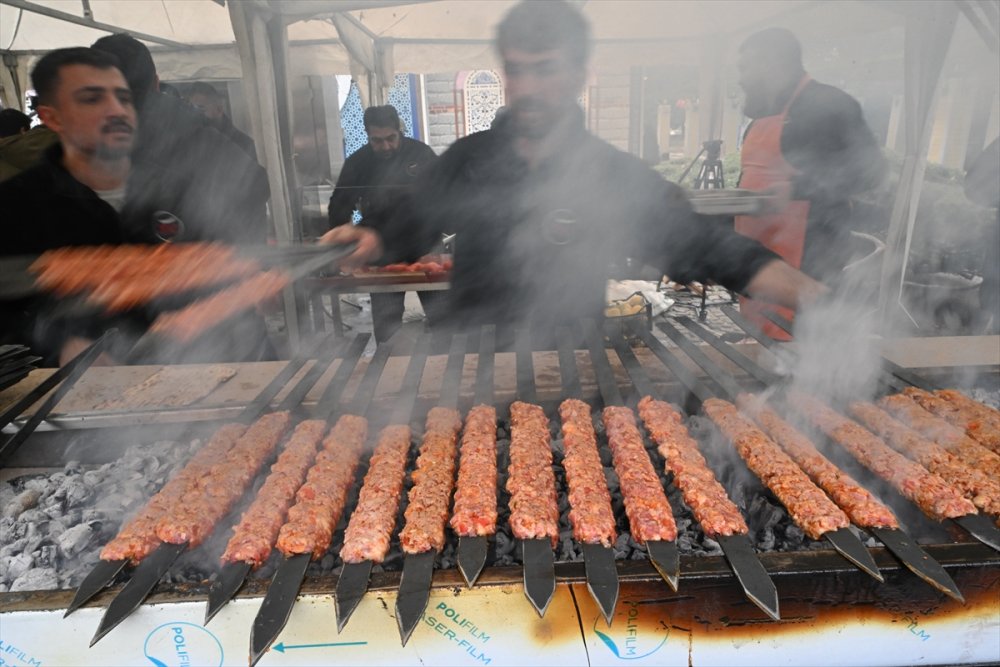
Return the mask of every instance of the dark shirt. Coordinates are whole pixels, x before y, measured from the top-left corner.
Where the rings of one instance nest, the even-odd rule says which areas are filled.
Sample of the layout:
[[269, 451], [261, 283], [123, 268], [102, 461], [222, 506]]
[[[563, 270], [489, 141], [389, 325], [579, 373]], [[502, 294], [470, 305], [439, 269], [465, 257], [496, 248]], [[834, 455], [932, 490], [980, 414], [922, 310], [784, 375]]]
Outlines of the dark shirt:
[[[864, 119], [860, 104], [851, 96], [835, 87], [810, 80], [789, 108], [781, 138], [782, 155], [799, 173], [793, 180], [792, 199], [810, 201], [810, 207], [802, 266], [803, 271], [821, 279], [835, 275], [847, 263], [850, 244], [848, 239], [851, 223], [851, 197], [875, 188], [882, 182], [887, 172], [886, 162], [881, 153], [877, 140]], [[763, 116], [780, 114], [798, 85], [797, 80], [773, 102], [773, 106], [757, 114]]]
[[757, 243], [719, 225], [705, 224], [695, 216], [680, 187], [666, 181], [638, 159], [620, 151], [585, 131], [580, 113], [578, 124], [554, 156], [532, 169], [516, 154], [508, 123], [458, 140], [419, 180], [405, 215], [394, 216], [383, 238], [389, 255], [426, 251], [443, 232], [455, 233], [454, 267], [446, 316], [455, 327], [493, 323], [504, 325], [528, 324], [548, 331], [581, 317], [601, 318], [611, 265], [629, 257], [641, 259], [681, 281], [713, 279], [735, 290], [742, 290], [759, 269], [777, 257]]
[[[88, 187], [76, 180], [62, 165], [62, 145], [57, 143], [46, 153], [42, 163], [0, 184], [0, 210], [4, 212], [0, 226], [4, 240], [0, 248], [0, 256], [36, 255], [53, 248], [71, 246], [153, 242], [153, 221], [145, 216], [148, 211], [176, 211], [181, 204], [163, 195], [154, 200], [148, 192], [136, 196], [136, 183], [146, 183], [152, 177], [134, 166], [126, 189], [126, 202], [120, 214]], [[158, 314], [151, 308], [140, 308], [123, 315], [111, 317], [90, 313], [82, 314], [56, 299], [41, 296], [0, 304], [0, 341], [29, 344], [50, 365], [57, 364], [59, 351], [67, 339], [74, 336], [94, 339], [110, 327], [120, 328], [119, 347], [111, 351], [120, 360]], [[163, 361], [180, 362], [257, 360], [264, 352], [265, 331], [259, 317], [249, 316], [235, 319], [227, 329], [225, 342], [205, 341], [182, 351], [171, 359], [135, 359], [150, 363]]]
[[[809, 81], [789, 108], [781, 134], [781, 154], [798, 172], [792, 181], [792, 199], [810, 201], [801, 269], [816, 279], [828, 281], [836, 277], [850, 259], [851, 197], [878, 187], [889, 171], [874, 135], [865, 120], [859, 102], [840, 89], [817, 81]], [[797, 80], [775, 99], [771, 108], [759, 110], [756, 117], [780, 114], [798, 86]]]
[[436, 155], [429, 146], [413, 139], [402, 137], [399, 150], [391, 158], [379, 158], [368, 143], [346, 159], [330, 201], [328, 214], [331, 227], [350, 222], [353, 211], [358, 210], [362, 215], [361, 224], [384, 232], [388, 225], [388, 218], [393, 215], [400, 198], [411, 191], [420, 175], [435, 161]]
[[138, 136], [133, 151], [128, 197], [123, 217], [130, 224], [138, 222], [147, 225], [145, 229], [131, 229], [130, 234], [151, 242], [159, 241], [148, 226], [155, 211], [169, 205], [169, 211], [182, 222], [182, 231], [173, 241], [199, 241], [214, 240], [240, 244], [263, 244], [267, 239], [266, 206], [269, 196], [267, 174], [257, 161], [212, 126], [209, 120], [188, 104], [168, 95], [154, 93], [147, 97], [140, 112]]
[[242, 149], [242, 150], [256, 162], [257, 157], [255, 143], [252, 138], [237, 128], [228, 116], [223, 115], [215, 125], [216, 129]]

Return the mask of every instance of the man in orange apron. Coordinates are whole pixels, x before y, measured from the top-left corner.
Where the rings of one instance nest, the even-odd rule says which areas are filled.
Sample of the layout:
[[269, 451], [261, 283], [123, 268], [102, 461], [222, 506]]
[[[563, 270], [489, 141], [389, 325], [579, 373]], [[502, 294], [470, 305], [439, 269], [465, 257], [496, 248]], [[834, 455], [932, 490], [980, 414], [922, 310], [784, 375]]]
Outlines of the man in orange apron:
[[[794, 35], [785, 29], [771, 28], [751, 35], [740, 48], [740, 82], [746, 94], [745, 114], [752, 119], [742, 142], [740, 188], [775, 194], [776, 203], [760, 216], [736, 216], [736, 231], [757, 240], [781, 256], [786, 262], [832, 287], [849, 258], [850, 197], [878, 186], [886, 170], [875, 136], [865, 123], [859, 103], [841, 90], [813, 81], [802, 66], [801, 47]], [[770, 310], [792, 320], [792, 311], [741, 297], [741, 312], [775, 338], [785, 340], [788, 336], [764, 317], [763, 312]]]

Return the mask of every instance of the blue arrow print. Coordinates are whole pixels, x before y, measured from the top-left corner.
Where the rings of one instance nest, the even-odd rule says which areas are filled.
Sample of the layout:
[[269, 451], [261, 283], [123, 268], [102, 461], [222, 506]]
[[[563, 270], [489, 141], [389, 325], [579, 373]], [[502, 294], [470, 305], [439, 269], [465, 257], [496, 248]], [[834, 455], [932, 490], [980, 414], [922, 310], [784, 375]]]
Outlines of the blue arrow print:
[[354, 646], [367, 645], [368, 642], [364, 641], [357, 642], [320, 643], [314, 644], [286, 645], [282, 642], [273, 646], [273, 649], [279, 652], [283, 653], [287, 650], [326, 647], [337, 647]]

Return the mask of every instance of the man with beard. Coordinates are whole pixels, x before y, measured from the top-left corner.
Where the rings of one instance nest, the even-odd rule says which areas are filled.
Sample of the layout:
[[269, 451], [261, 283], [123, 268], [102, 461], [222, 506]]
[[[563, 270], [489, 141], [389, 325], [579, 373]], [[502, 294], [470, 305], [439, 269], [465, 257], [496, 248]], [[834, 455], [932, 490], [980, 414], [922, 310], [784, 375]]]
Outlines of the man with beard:
[[459, 139], [418, 182], [413, 200], [397, 225], [381, 234], [366, 228], [337, 227], [325, 236], [323, 242], [358, 241], [353, 261], [362, 261], [405, 246], [419, 253], [444, 229], [456, 233], [454, 265], [447, 315], [448, 323], [458, 328], [492, 323], [498, 325], [498, 345], [509, 344], [511, 329], [529, 324], [537, 334], [535, 344], [549, 347], [560, 326], [571, 325], [576, 318], [602, 318], [610, 265], [629, 257], [642, 259], [682, 282], [712, 279], [732, 289], [791, 306], [816, 298], [825, 289], [757, 243], [723, 228], [699, 223], [682, 191], [637, 159], [588, 134], [576, 99], [585, 82], [590, 45], [588, 24], [582, 14], [567, 1], [521, 2], [499, 24], [496, 45], [506, 73], [506, 112], [495, 128]]
[[[751, 35], [741, 46], [739, 60], [740, 83], [746, 94], [745, 114], [752, 120], [745, 133], [741, 153], [740, 188], [773, 193], [777, 202], [762, 216], [736, 216], [736, 231], [757, 240], [781, 256], [788, 263], [820, 281], [833, 285], [850, 257], [851, 197], [879, 186], [885, 174], [886, 165], [875, 138], [864, 119], [860, 105], [854, 98], [834, 87], [812, 80], [803, 68], [801, 46], [793, 34], [785, 29], [770, 28]], [[774, 307], [742, 298], [740, 310], [774, 337], [787, 338], [786, 334], [766, 320], [761, 313]], [[789, 319], [792, 311], [776, 309]]]
[[195, 82], [190, 88], [187, 95], [187, 101], [207, 118], [213, 127], [240, 147], [243, 151], [256, 160], [256, 151], [254, 141], [247, 135], [234, 126], [230, 118], [226, 115], [222, 96], [216, 88], [210, 84], [203, 82]]
[[263, 244], [267, 238], [266, 204], [269, 198], [267, 175], [256, 159], [214, 128], [209, 120], [185, 102], [160, 92], [159, 78], [149, 49], [130, 35], [119, 33], [97, 39], [92, 48], [112, 54], [118, 61], [132, 91], [139, 120], [139, 128], [131, 157], [135, 168], [130, 204], [140, 210], [142, 222], [152, 220], [162, 201], [170, 201], [170, 224], [133, 230], [148, 242], [220, 241], [237, 244]]
[[[352, 224], [353, 212], [358, 211], [361, 216], [360, 225], [376, 231], [385, 236], [392, 224], [391, 217], [405, 213], [396, 209], [403, 197], [411, 191], [419, 175], [432, 164], [436, 157], [432, 149], [422, 142], [403, 136], [402, 125], [397, 110], [391, 105], [371, 107], [365, 110], [363, 120], [369, 142], [346, 159], [329, 203], [328, 215], [331, 227]], [[379, 343], [387, 340], [400, 328], [404, 307], [404, 293], [371, 293], [371, 302], [374, 336]], [[417, 292], [429, 320], [433, 318], [435, 297], [427, 292]], [[394, 257], [383, 257], [381, 264], [418, 259], [402, 246]]]
[[[58, 136], [60, 141], [47, 151], [42, 163], [0, 184], [0, 208], [3, 212], [4, 243], [0, 247], [0, 256], [37, 255], [49, 249], [67, 246], [154, 243], [153, 232], [163, 213], [179, 210], [184, 192], [152, 191], [145, 186], [155, 177], [132, 158], [138, 125], [133, 93], [114, 56], [92, 48], [71, 48], [52, 51], [39, 60], [30, 77], [38, 96], [38, 115]], [[122, 333], [106, 362], [125, 360], [137, 338], [143, 334], [157, 313], [135, 310], [118, 317], [84, 316], [66, 309], [55, 299], [44, 296], [0, 304], [0, 341], [27, 343], [51, 365], [63, 365], [109, 327], [117, 327]], [[260, 332], [235, 323], [226, 327], [226, 340], [192, 345], [170, 360], [143, 358], [133, 362], [248, 360], [261, 347]]]

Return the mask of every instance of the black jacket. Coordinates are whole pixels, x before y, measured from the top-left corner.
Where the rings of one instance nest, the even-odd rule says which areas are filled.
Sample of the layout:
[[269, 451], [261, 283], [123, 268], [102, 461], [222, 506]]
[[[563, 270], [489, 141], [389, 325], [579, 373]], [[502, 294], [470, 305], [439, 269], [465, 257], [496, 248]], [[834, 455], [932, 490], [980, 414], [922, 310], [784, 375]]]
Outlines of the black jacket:
[[[36, 255], [53, 248], [68, 246], [154, 242], [154, 222], [148, 215], [155, 211], [185, 211], [184, 191], [162, 188], [154, 192], [135, 190], [155, 177], [145, 169], [156, 163], [140, 161], [134, 165], [127, 186], [126, 201], [120, 214], [95, 194], [93, 190], [74, 179], [62, 165], [62, 147], [58, 143], [48, 151], [42, 163], [0, 184], [0, 208], [4, 214], [0, 226], [4, 240], [0, 250], [0, 256]], [[121, 359], [158, 314], [152, 309], [138, 309], [121, 316], [80, 315], [65, 308], [65, 303], [46, 297], [35, 297], [15, 302], [0, 303], [0, 340], [25, 343], [44, 356], [47, 364], [54, 365], [64, 342], [71, 336], [94, 338], [110, 327], [118, 327], [122, 334], [113, 355]], [[168, 359], [152, 358], [134, 360], [149, 362], [179, 362], [256, 360], [266, 353], [266, 332], [259, 317], [248, 316], [231, 323], [226, 329], [226, 341], [203, 341]], [[188, 222], [184, 235], [197, 240], [210, 238], [211, 229], [201, 229]]]
[[[802, 266], [803, 271], [822, 280], [837, 274], [849, 259], [847, 255], [850, 245], [848, 238], [851, 225], [851, 197], [875, 188], [882, 182], [887, 172], [887, 166], [876, 139], [865, 121], [860, 104], [851, 96], [835, 87], [810, 80], [789, 108], [781, 138], [782, 156], [800, 173], [793, 181], [792, 199], [810, 201], [810, 207]], [[764, 111], [759, 115], [780, 114], [797, 87], [797, 81], [775, 100], [772, 108]]]
[[354, 211], [360, 211], [362, 218], [361, 223], [383, 232], [388, 226], [388, 217], [393, 215], [400, 198], [411, 191], [420, 175], [435, 161], [436, 155], [430, 147], [414, 139], [402, 137], [400, 148], [390, 159], [380, 159], [368, 143], [349, 156], [345, 162], [330, 200], [328, 214], [331, 228], [349, 222]]
[[456, 233], [454, 263], [447, 316], [455, 327], [488, 323], [516, 325], [529, 323], [547, 332], [578, 317], [602, 317], [610, 266], [628, 257], [639, 258], [681, 281], [712, 279], [741, 291], [753, 275], [776, 256], [755, 242], [695, 216], [680, 187], [666, 181], [638, 159], [620, 151], [585, 131], [580, 113], [578, 124], [555, 157], [532, 169], [515, 153], [508, 123], [464, 138], [453, 144], [419, 180], [401, 215], [393, 216], [383, 238], [389, 255], [426, 252], [443, 231]]
[[178, 99], [164, 94], [151, 94], [146, 99], [140, 112], [138, 134], [132, 155], [132, 172], [129, 180], [127, 204], [123, 214], [132, 235], [152, 242], [159, 241], [149, 227], [133, 228], [132, 224], [148, 224], [157, 209], [167, 205], [171, 213], [181, 220], [183, 229], [175, 241], [193, 241], [216, 240], [239, 244], [262, 244], [267, 240], [266, 205], [269, 198], [267, 175], [264, 169], [235, 143], [211, 126], [210, 121], [189, 105]]

